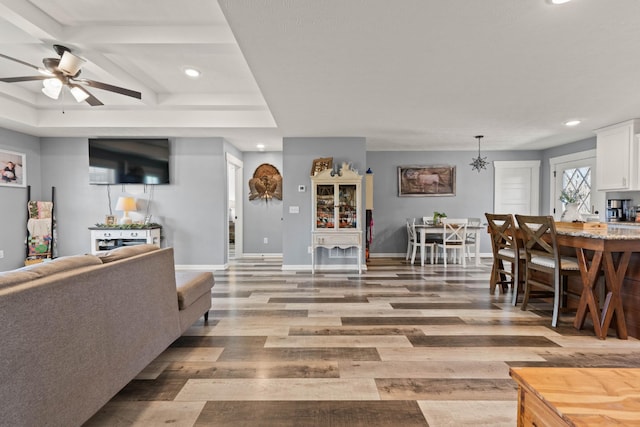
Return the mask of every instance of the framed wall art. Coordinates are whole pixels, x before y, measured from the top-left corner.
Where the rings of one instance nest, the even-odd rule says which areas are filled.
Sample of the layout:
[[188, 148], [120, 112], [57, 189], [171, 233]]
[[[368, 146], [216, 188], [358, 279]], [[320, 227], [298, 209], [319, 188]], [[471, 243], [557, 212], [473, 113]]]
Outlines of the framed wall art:
[[398, 166], [398, 195], [402, 197], [406, 196], [411, 197], [438, 196], [455, 196], [456, 177], [455, 175], [456, 167], [447, 165], [435, 165], [431, 166]]
[[22, 187], [26, 187], [26, 155], [22, 153], [13, 152], [0, 149], [0, 185], [5, 186]]

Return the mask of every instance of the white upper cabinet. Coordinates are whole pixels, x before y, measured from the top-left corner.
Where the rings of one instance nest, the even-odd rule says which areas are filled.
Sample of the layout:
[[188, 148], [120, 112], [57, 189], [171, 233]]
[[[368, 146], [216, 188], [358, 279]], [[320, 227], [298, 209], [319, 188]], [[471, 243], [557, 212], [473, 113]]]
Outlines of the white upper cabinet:
[[640, 131], [639, 121], [636, 119], [595, 130], [597, 137], [597, 178], [597, 190], [635, 190], [640, 189], [640, 184], [638, 180], [638, 168], [640, 164], [638, 145], [635, 136], [636, 132]]

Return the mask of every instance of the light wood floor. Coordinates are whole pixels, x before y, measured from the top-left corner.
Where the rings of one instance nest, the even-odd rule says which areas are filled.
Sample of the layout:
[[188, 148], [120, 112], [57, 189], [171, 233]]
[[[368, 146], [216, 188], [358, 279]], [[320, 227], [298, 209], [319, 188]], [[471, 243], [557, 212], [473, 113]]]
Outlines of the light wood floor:
[[516, 426], [516, 385], [508, 375], [509, 366], [563, 366], [640, 367], [640, 340], [596, 339], [589, 325], [581, 332], [572, 327], [572, 313], [563, 313], [558, 329], [550, 328], [550, 305], [542, 302], [532, 304], [526, 312], [510, 305], [510, 293], [490, 295], [488, 289], [489, 266], [410, 266], [402, 259], [373, 259], [363, 275], [351, 272], [310, 273], [281, 271], [280, 260], [236, 261], [228, 271], [216, 271], [212, 310], [207, 325], [201, 319], [95, 415], [86, 426], [368, 426]]

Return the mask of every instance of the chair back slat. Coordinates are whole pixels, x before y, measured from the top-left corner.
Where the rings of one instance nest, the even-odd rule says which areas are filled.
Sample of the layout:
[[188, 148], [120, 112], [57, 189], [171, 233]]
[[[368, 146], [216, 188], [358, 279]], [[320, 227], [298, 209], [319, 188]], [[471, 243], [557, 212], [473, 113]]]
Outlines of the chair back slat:
[[406, 224], [407, 230], [407, 234], [409, 238], [410, 241], [416, 241], [416, 235], [415, 226], [414, 222], [410, 222], [408, 219]]
[[520, 229], [522, 231], [525, 243], [524, 243], [528, 260], [532, 256], [539, 256], [552, 258], [559, 262], [559, 252], [556, 240], [556, 233], [555, 222], [552, 216], [533, 216], [515, 215]]
[[511, 214], [494, 214], [486, 213], [485, 216], [487, 218], [494, 256], [501, 250], [505, 249], [513, 251], [514, 254], [518, 254], [520, 244], [516, 236], [516, 231], [515, 220]]
[[443, 242], [448, 245], [455, 245], [464, 243], [466, 239], [466, 230], [468, 222], [468, 218], [442, 218], [443, 228]]

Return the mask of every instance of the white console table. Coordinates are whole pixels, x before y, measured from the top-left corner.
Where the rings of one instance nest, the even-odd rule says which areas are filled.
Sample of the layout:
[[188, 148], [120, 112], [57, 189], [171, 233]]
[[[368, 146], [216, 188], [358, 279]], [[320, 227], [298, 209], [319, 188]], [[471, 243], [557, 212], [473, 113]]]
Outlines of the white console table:
[[161, 232], [161, 227], [157, 227], [140, 229], [130, 229], [98, 227], [90, 227], [91, 239], [91, 254], [97, 255], [119, 247], [136, 245], [141, 244], [152, 244], [160, 248]]

